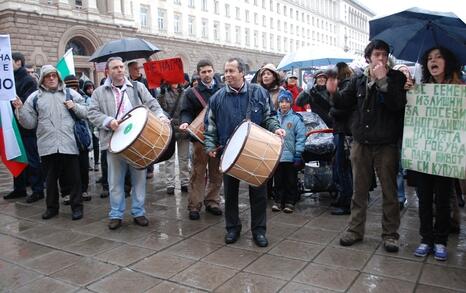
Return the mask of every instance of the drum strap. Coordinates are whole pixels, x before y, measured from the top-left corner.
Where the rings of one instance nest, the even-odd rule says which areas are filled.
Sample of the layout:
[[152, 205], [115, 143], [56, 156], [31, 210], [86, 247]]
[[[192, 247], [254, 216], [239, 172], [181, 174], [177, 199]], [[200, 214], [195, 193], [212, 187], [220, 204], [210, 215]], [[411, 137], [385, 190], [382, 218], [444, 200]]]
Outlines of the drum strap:
[[196, 88], [194, 87], [192, 87], [192, 90], [194, 94], [195, 95], [202, 106], [202, 107], [206, 107], [206, 103], [204, 99], [200, 94]]
[[251, 113], [251, 109], [252, 91], [251, 87], [247, 82], [245, 85], [247, 90], [248, 100], [247, 105], [246, 116], [246, 120], [250, 121]]
[[124, 97], [126, 90], [123, 90], [121, 93], [120, 103], [119, 104], [116, 112], [115, 119], [117, 119], [118, 115], [122, 105], [124, 98]]

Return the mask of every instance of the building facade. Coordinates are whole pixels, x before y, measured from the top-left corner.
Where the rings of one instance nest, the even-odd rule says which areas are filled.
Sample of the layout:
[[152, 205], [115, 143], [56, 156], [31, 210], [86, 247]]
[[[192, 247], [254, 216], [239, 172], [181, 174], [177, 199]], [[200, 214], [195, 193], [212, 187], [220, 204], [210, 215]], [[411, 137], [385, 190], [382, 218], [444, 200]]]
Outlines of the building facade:
[[94, 80], [98, 79], [93, 63], [88, 62], [89, 57], [96, 49], [107, 41], [124, 37], [141, 37], [157, 45], [163, 51], [156, 54], [155, 58], [181, 57], [186, 72], [192, 73], [199, 59], [210, 59], [218, 70], [222, 67], [224, 62], [228, 57], [238, 56], [244, 59], [251, 70], [255, 70], [265, 63], [279, 63], [283, 55], [302, 47], [323, 45], [343, 48], [360, 55], [368, 39], [368, 20], [373, 16], [372, 12], [354, 0], [240, 0], [236, 1], [222, 0], [28, 0], [16, 1], [0, 0], [0, 32], [10, 34], [13, 51], [21, 51], [26, 55], [27, 63], [39, 66], [46, 64], [55, 64], [68, 48], [74, 48], [75, 65], [79, 73], [83, 72]]

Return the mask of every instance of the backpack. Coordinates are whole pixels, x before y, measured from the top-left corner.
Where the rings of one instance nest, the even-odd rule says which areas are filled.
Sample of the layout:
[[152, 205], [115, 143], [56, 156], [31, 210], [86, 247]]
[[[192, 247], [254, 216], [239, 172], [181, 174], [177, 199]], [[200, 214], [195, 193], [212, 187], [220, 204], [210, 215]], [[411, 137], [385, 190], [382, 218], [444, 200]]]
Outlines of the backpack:
[[[74, 112], [70, 109], [68, 109], [71, 116], [75, 122], [73, 129], [75, 138], [79, 152], [88, 151], [92, 141], [88, 128], [86, 121], [78, 118]], [[73, 100], [70, 92], [69, 88], [65, 88], [66, 96], [65, 100]], [[36, 95], [33, 100], [33, 107], [37, 114], [37, 105], [38, 95]]]

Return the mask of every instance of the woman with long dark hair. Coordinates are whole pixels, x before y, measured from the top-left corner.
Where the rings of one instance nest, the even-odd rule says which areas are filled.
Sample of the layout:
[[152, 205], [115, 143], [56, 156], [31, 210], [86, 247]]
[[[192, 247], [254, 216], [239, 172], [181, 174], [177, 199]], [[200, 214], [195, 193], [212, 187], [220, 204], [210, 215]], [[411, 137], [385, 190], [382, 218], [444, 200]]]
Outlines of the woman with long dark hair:
[[[419, 200], [419, 208], [421, 243], [417, 248], [414, 254], [420, 257], [427, 256], [430, 252], [434, 252], [434, 258], [444, 262], [447, 258], [447, 243], [450, 226], [450, 199], [452, 195], [454, 180], [453, 178], [417, 172], [413, 172], [416, 185], [416, 189]], [[449, 84], [462, 84], [459, 63], [453, 53], [447, 49], [442, 47], [435, 47], [426, 51], [422, 59], [423, 74], [422, 83]], [[434, 201], [435, 203], [435, 222], [433, 211]]]

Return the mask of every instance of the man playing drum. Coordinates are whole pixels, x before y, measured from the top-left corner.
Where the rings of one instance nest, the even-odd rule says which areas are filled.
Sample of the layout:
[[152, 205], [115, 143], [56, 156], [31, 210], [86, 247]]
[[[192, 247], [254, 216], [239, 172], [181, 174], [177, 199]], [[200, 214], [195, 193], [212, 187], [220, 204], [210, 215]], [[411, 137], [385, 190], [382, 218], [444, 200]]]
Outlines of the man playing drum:
[[[97, 128], [99, 128], [101, 148], [105, 150], [108, 149], [112, 132], [116, 130], [121, 122], [122, 117], [136, 106], [144, 105], [159, 118], [165, 123], [170, 123], [168, 119], [164, 114], [157, 100], [152, 97], [147, 89], [142, 83], [135, 81], [131, 82], [125, 75], [125, 67], [120, 57], [110, 57], [107, 62], [107, 66], [109, 69], [109, 75], [104, 84], [93, 92], [88, 114], [89, 121]], [[132, 189], [131, 193], [132, 207], [131, 213], [133, 217], [135, 224], [142, 226], [148, 226], [148, 221], [145, 215], [144, 205], [146, 189], [146, 169], [138, 170], [133, 167], [120, 155], [109, 152], [107, 153], [108, 175], [110, 194], [110, 201], [111, 209], [109, 214], [110, 220], [108, 227], [112, 230], [120, 228], [125, 208], [124, 179], [126, 171], [129, 170], [131, 177]]]
[[[280, 126], [273, 110], [270, 97], [266, 90], [255, 84], [247, 84], [244, 78], [245, 72], [245, 64], [240, 58], [232, 58], [226, 62], [224, 74], [226, 85], [210, 99], [205, 128], [205, 150], [211, 158], [216, 158], [220, 149], [224, 147], [237, 126], [246, 118], [250, 118], [251, 121], [283, 137], [286, 133]], [[239, 217], [238, 198], [239, 180], [224, 173], [225, 216], [226, 226], [225, 244], [235, 243], [239, 238], [242, 226]], [[266, 235], [266, 211], [267, 203], [266, 190], [267, 186], [264, 184], [258, 187], [249, 186], [249, 195], [251, 206], [251, 228], [254, 242], [260, 247], [265, 247], [269, 244]]]
[[[204, 151], [202, 142], [193, 139], [193, 154], [192, 165], [193, 167], [190, 180], [190, 185], [191, 191], [188, 196], [188, 202], [189, 218], [194, 221], [199, 219], [203, 201], [206, 207], [206, 211], [214, 215], [223, 215], [219, 206], [220, 202], [219, 192], [222, 184], [222, 176], [219, 170], [219, 158], [209, 158]], [[204, 108], [213, 94], [219, 90], [222, 86], [219, 81], [214, 79], [214, 71], [212, 63], [207, 60], [200, 60], [197, 65], [197, 71], [200, 77], [200, 81], [198, 85], [186, 90], [181, 110], [181, 119], [180, 130], [186, 131], [188, 127]], [[205, 186], [205, 175], [208, 166], [208, 176], [207, 189]], [[205, 188], [207, 191], [205, 195]]]

